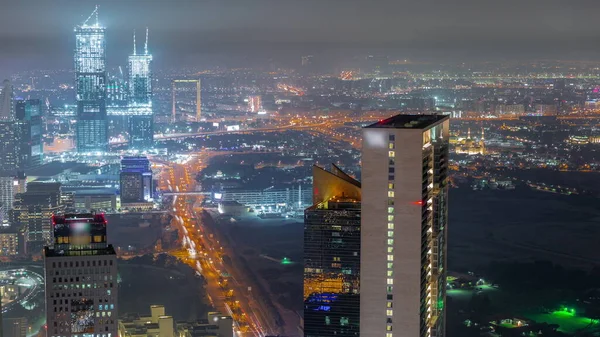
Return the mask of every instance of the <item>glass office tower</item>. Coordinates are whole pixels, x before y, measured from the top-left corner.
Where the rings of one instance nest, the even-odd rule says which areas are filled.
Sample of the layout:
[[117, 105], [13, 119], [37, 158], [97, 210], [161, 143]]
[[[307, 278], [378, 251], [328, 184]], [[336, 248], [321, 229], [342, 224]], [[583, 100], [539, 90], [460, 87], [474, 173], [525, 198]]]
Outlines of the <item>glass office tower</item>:
[[304, 250], [304, 337], [343, 336], [359, 336], [359, 310], [360, 250], [361, 192], [360, 183], [347, 175], [334, 165], [331, 173], [316, 166], [313, 167], [313, 206], [305, 210]]
[[[97, 18], [97, 8], [92, 15], [81, 25], [75, 28], [76, 41], [75, 52], [76, 93], [77, 109], [76, 144], [78, 152], [104, 152], [108, 150], [108, 124], [106, 106], [106, 57], [105, 28], [100, 25]], [[95, 13], [95, 22], [91, 23], [92, 17]]]

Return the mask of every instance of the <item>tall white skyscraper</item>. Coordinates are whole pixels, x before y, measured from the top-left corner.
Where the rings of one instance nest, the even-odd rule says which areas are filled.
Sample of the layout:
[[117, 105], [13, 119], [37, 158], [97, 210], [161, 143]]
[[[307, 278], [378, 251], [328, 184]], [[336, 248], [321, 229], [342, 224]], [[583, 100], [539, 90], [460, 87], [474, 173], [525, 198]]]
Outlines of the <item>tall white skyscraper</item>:
[[447, 181], [448, 138], [449, 120], [447, 116], [435, 115], [398, 115], [363, 128], [362, 175], [360, 328], [361, 337], [444, 337], [445, 317], [446, 255], [448, 190]]
[[107, 244], [106, 233], [107, 222], [103, 214], [68, 214], [63, 216], [54, 216], [52, 222], [54, 237], [54, 246], [44, 248], [46, 295], [47, 337], [118, 337], [117, 276], [117, 260], [114, 248]]

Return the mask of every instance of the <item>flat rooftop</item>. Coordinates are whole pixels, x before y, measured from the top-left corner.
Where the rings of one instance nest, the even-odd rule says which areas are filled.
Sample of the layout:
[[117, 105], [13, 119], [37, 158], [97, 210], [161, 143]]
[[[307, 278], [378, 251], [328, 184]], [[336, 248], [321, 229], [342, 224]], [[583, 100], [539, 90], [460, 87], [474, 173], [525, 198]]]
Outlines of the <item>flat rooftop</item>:
[[386, 128], [409, 129], [425, 129], [449, 117], [445, 115], [408, 115], [400, 114], [380, 121], [370, 125], [366, 126], [366, 128]]

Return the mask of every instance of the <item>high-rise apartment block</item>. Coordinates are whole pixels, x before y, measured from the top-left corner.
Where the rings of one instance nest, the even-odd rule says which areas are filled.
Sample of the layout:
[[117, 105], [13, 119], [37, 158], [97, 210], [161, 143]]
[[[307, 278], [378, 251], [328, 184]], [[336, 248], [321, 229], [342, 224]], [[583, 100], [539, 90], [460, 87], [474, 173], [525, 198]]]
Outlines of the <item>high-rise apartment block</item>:
[[362, 177], [360, 326], [361, 336], [394, 337], [398, 336], [425, 337], [444, 337], [445, 317], [446, 253], [448, 198], [447, 172], [449, 128], [448, 116], [434, 115], [398, 115], [363, 128]]
[[98, 7], [82, 25], [75, 27], [76, 42], [75, 49], [76, 97], [77, 105], [76, 145], [78, 152], [104, 152], [108, 150], [108, 125], [106, 103], [106, 53], [105, 28], [100, 25], [98, 19]]
[[121, 203], [128, 203], [151, 202], [153, 198], [153, 182], [152, 173], [149, 160], [145, 157], [124, 157], [121, 161], [120, 186], [121, 196]]
[[114, 248], [107, 243], [107, 222], [103, 214], [68, 214], [61, 216], [52, 216], [54, 245], [44, 248], [47, 337], [118, 337], [117, 274], [117, 260]]
[[304, 249], [304, 336], [309, 337], [338, 336], [359, 336], [360, 282], [361, 208], [361, 184], [333, 165], [331, 172], [313, 166], [313, 206], [305, 210]]

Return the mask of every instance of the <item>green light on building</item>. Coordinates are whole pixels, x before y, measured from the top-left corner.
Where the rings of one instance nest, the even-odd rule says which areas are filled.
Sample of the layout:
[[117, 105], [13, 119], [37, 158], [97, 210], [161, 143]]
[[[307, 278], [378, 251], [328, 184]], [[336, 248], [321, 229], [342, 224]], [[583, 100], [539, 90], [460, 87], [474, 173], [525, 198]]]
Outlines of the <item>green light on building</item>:
[[285, 257], [281, 260], [281, 264], [284, 265], [288, 265], [293, 263], [289, 258]]

